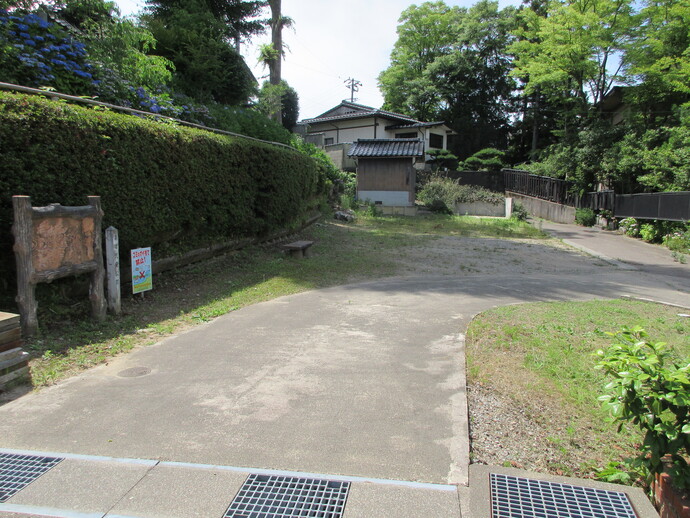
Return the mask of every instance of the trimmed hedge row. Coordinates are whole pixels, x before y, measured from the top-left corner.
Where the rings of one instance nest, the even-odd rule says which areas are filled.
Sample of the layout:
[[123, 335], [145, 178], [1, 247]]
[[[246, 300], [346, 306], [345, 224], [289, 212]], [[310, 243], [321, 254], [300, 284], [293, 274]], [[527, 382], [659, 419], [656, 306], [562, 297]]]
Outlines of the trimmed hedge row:
[[87, 195], [100, 195], [105, 214], [104, 228], [111, 225], [119, 229], [121, 251], [140, 246], [173, 245], [190, 241], [200, 243], [235, 237], [260, 235], [295, 222], [317, 203], [325, 188], [325, 181], [314, 160], [296, 151], [264, 143], [178, 126], [171, 123], [66, 104], [34, 96], [0, 93], [0, 250], [0, 276], [14, 278], [14, 258], [11, 252], [12, 194], [30, 195], [35, 206], [58, 202], [64, 205], [85, 205]]

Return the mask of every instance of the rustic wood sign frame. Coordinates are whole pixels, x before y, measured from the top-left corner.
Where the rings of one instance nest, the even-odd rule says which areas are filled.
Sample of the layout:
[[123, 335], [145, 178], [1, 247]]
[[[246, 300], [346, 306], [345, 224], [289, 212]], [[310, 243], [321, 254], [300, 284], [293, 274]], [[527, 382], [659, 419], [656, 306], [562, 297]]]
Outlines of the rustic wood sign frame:
[[32, 207], [30, 196], [13, 196], [14, 222], [12, 229], [15, 239], [14, 250], [17, 264], [18, 302], [22, 330], [25, 337], [33, 336], [38, 328], [35, 286], [40, 282], [50, 282], [60, 278], [87, 273], [91, 273], [89, 295], [93, 317], [100, 321], [105, 320], [106, 304], [104, 293], [104, 272], [101, 231], [103, 214], [99, 196], [88, 196], [89, 206], [67, 207], [55, 203], [44, 207]]

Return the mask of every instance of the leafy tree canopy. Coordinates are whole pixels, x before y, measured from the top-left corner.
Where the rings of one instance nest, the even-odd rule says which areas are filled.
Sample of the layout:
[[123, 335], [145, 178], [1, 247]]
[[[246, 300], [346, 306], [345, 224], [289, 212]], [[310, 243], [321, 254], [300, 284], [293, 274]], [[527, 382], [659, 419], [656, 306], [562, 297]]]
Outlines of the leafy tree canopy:
[[227, 38], [227, 26], [212, 13], [204, 0], [189, 0], [184, 2], [184, 6], [157, 14], [155, 8], [152, 15], [144, 17], [146, 24], [158, 42], [157, 50], [161, 56], [171, 61], [176, 67], [172, 85], [181, 92], [198, 99], [211, 99], [224, 104], [245, 104], [255, 89], [255, 80], [243, 59]]
[[428, 2], [418, 6], [412, 6], [403, 12], [398, 29], [398, 39], [391, 55], [391, 66], [380, 74], [379, 81], [386, 102], [385, 107], [424, 120], [443, 120], [463, 136], [455, 142], [454, 151], [464, 158], [488, 144], [505, 147], [515, 95], [515, 82], [508, 74], [512, 63], [505, 49], [514, 38], [511, 33], [515, 23], [515, 9], [511, 7], [500, 10], [496, 1], [481, 0], [469, 9], [449, 7], [443, 2]]

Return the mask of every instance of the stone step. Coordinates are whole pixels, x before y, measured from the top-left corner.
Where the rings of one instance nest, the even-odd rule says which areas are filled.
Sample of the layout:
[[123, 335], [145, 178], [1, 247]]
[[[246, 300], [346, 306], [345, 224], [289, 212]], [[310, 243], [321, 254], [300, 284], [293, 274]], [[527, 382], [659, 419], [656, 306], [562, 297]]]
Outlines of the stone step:
[[20, 348], [16, 348], [0, 353], [0, 376], [6, 375], [15, 370], [28, 366], [29, 354]]
[[0, 375], [0, 392], [4, 389], [5, 385], [15, 380], [24, 376], [28, 377], [30, 370], [28, 366], [24, 366], [8, 373], [4, 375]]
[[17, 315], [12, 313], [0, 312], [0, 332], [15, 328], [19, 328], [20, 324], [19, 315]]
[[4, 344], [14, 342], [21, 339], [21, 331], [20, 327], [10, 328], [11, 329], [0, 330], [0, 346]]
[[0, 353], [1, 353], [17, 348], [22, 348], [24, 344], [23, 340], [20, 339], [2, 344], [0, 344]]

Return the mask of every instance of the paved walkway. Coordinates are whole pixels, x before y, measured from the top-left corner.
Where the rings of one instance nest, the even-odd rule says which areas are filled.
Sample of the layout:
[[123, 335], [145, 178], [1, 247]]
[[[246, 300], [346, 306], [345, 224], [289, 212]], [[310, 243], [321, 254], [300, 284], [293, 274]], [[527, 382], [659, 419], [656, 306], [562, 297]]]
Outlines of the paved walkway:
[[613, 231], [603, 230], [598, 227], [584, 227], [579, 225], [554, 223], [543, 220], [535, 220], [532, 224], [566, 243], [590, 254], [608, 261], [622, 268], [662, 276], [672, 283], [679, 283], [686, 289], [690, 290], [690, 263], [682, 264], [674, 260], [669, 250], [663, 246], [651, 244]]
[[344, 517], [457, 517], [467, 506], [469, 447], [464, 367], [464, 329], [473, 315], [495, 306], [541, 300], [584, 300], [629, 295], [688, 305], [690, 298], [685, 288], [642, 270], [636, 274], [610, 265], [594, 276], [560, 275], [401, 278], [344, 286], [285, 297], [239, 310], [186, 333], [120, 357], [58, 385], [30, 394], [0, 408], [0, 452], [49, 452], [67, 459], [0, 506], [0, 516], [139, 517], [221, 517], [247, 473], [298, 472], [351, 480], [352, 487]]

